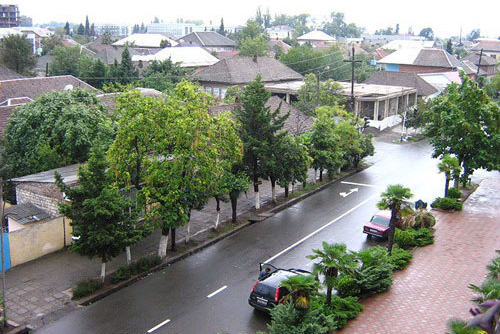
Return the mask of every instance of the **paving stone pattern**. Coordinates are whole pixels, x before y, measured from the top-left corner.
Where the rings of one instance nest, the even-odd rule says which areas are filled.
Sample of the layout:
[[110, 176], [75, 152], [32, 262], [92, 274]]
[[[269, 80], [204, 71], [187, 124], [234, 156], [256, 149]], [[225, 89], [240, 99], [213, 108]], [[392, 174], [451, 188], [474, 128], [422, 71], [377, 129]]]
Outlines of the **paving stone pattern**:
[[466, 202], [463, 211], [454, 213], [434, 212], [438, 220], [436, 227], [434, 244], [416, 250], [411, 264], [403, 271], [396, 273], [393, 286], [388, 292], [375, 296], [363, 302], [364, 311], [343, 330], [339, 332], [344, 334], [361, 333], [383, 334], [388, 333], [446, 333], [446, 322], [451, 318], [470, 319], [469, 308], [474, 305], [470, 300], [474, 294], [467, 286], [471, 283], [479, 285], [487, 272], [485, 267], [495, 256], [495, 249], [500, 249], [500, 210], [498, 206], [500, 202], [500, 178], [484, 180], [476, 192], [472, 194]]

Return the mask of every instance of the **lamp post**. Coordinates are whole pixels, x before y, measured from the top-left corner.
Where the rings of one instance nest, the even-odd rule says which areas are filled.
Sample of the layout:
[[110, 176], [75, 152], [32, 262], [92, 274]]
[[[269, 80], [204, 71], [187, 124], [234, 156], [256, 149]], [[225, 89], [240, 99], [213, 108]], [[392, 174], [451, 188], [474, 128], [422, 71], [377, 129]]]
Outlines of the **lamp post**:
[[321, 106], [320, 105], [320, 85], [320, 79], [321, 75], [328, 71], [331, 68], [328, 66], [329, 65], [325, 66], [324, 70], [320, 72], [318, 71], [316, 75], [317, 79], [317, 107]]

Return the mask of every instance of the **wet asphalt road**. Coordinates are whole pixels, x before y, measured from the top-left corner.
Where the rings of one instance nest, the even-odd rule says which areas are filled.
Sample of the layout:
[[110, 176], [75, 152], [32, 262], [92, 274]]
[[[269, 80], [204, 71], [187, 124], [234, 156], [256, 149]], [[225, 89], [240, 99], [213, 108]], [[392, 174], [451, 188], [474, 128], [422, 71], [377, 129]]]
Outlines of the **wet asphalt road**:
[[[258, 275], [258, 264], [272, 258], [271, 263], [278, 267], [311, 269], [311, 262], [305, 258], [313, 248], [319, 248], [322, 241], [346, 243], [349, 249], [358, 250], [369, 245], [377, 245], [377, 240], [367, 240], [362, 231], [362, 226], [377, 210], [375, 205], [381, 193], [388, 184], [400, 183], [411, 188], [415, 200], [420, 199], [430, 203], [436, 196], [442, 196], [445, 177], [437, 172], [437, 160], [431, 158], [432, 149], [424, 141], [402, 145], [379, 142], [376, 156], [369, 159], [375, 164], [369, 168], [306, 199], [262, 222], [254, 224], [240, 232], [196, 254], [109, 296], [93, 305], [74, 312], [54, 323], [41, 329], [36, 333], [147, 333], [246, 333], [254, 333], [265, 328], [269, 318], [265, 315], [252, 309], [247, 302], [250, 289]], [[345, 197], [340, 196], [340, 192], [351, 193]], [[218, 290], [217, 294], [207, 297]]]

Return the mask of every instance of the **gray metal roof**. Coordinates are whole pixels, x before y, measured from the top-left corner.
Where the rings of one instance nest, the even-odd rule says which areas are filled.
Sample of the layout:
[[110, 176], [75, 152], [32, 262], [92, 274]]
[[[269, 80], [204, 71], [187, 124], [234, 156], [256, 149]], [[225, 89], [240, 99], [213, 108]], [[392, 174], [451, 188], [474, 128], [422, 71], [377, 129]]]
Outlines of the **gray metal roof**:
[[6, 217], [10, 217], [20, 224], [25, 224], [46, 219], [52, 217], [46, 212], [41, 209], [30, 203], [25, 203], [23, 204], [15, 205], [5, 209], [4, 214]]
[[26, 182], [49, 183], [55, 183], [55, 179], [54, 174], [56, 170], [62, 176], [64, 183], [69, 184], [76, 183], [78, 180], [78, 171], [80, 164], [74, 164], [72, 165], [66, 166], [38, 173], [11, 179], [10, 181], [17, 182]]
[[207, 31], [205, 32], [194, 32], [187, 35], [177, 40], [182, 46], [197, 45], [197, 46], [212, 47], [218, 46], [223, 47], [234, 47], [236, 44], [236, 42], [216, 32], [212, 31]]
[[438, 91], [431, 85], [421, 78], [415, 73], [405, 72], [398, 72], [382, 71], [375, 73], [369, 78], [364, 81], [364, 83], [382, 85], [397, 86], [412, 87], [417, 89], [417, 94], [420, 96], [428, 96], [433, 94]]

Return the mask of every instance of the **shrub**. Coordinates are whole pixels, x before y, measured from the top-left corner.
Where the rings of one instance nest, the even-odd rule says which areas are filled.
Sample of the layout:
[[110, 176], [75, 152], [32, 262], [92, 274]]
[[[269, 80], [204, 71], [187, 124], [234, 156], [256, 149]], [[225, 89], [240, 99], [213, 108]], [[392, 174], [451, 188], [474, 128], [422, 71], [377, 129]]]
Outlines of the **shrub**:
[[434, 215], [429, 212], [425, 209], [418, 209], [410, 214], [402, 217], [399, 227], [404, 230], [410, 227], [417, 228], [415, 229], [422, 228], [429, 228], [434, 226], [436, 221]]
[[405, 250], [396, 246], [393, 246], [392, 251], [390, 257], [390, 261], [393, 266], [394, 270], [401, 270], [405, 268], [410, 262], [412, 258], [412, 254], [409, 250]]
[[270, 310], [271, 319], [271, 324], [268, 324], [269, 334], [295, 334], [299, 333], [316, 334], [325, 334], [335, 329], [336, 325], [332, 315], [324, 311], [325, 304], [317, 299], [311, 301], [310, 309], [304, 310], [299, 310], [295, 308], [292, 302], [283, 303], [278, 305]]
[[121, 281], [126, 280], [130, 278], [134, 275], [147, 271], [153, 267], [157, 266], [161, 263], [161, 259], [156, 255], [152, 256], [148, 256], [138, 259], [137, 261], [125, 266], [120, 266], [116, 271], [112, 277], [111, 280], [112, 283], [117, 283]]
[[495, 300], [500, 299], [500, 280], [493, 278], [487, 278], [479, 287], [473, 284], [469, 284], [469, 288], [480, 295], [476, 296], [471, 300], [479, 304], [483, 303], [487, 300]]
[[398, 245], [401, 248], [405, 248], [403, 249], [409, 248], [415, 246], [415, 240], [414, 236], [409, 229], [405, 230], [397, 229], [395, 230], [394, 239], [394, 243]]
[[414, 230], [410, 230], [415, 240], [415, 245], [419, 247], [423, 247], [427, 245], [435, 243], [434, 242], [434, 236], [431, 230], [432, 229], [424, 228], [420, 228], [422, 229]]
[[355, 277], [361, 288], [361, 295], [369, 295], [385, 291], [392, 285], [393, 273], [393, 268], [390, 262], [388, 253], [385, 248], [378, 246], [379, 247], [374, 247], [358, 252], [358, 256], [362, 263], [361, 269], [355, 271]]
[[350, 296], [359, 296], [361, 292], [361, 288], [355, 278], [351, 276], [342, 276], [336, 281], [335, 288], [338, 294], [343, 297]]
[[467, 322], [459, 319], [450, 319], [447, 324], [447, 329], [446, 333], [453, 334], [475, 334], [486, 333], [477, 327], [475, 327], [467, 329], [463, 328], [467, 325]]
[[342, 328], [349, 320], [354, 318], [363, 310], [363, 306], [358, 302], [358, 297], [348, 297], [342, 298], [336, 295], [332, 295], [332, 299], [330, 309], [333, 313], [333, 318], [336, 323], [337, 330], [338, 329]]
[[446, 210], [462, 210], [462, 206], [463, 206], [461, 202], [458, 202], [458, 200], [454, 198], [444, 197], [446, 198], [439, 198], [439, 197], [435, 199], [435, 200], [431, 205], [432, 208], [436, 208]]
[[447, 197], [450, 198], [458, 199], [462, 197], [462, 195], [461, 191], [457, 188], [450, 188], [447, 193]]
[[92, 280], [79, 281], [73, 290], [73, 295], [72, 299], [79, 299], [83, 297], [87, 296], [93, 293], [101, 287], [102, 285], [101, 281], [94, 279], [90, 279]]

